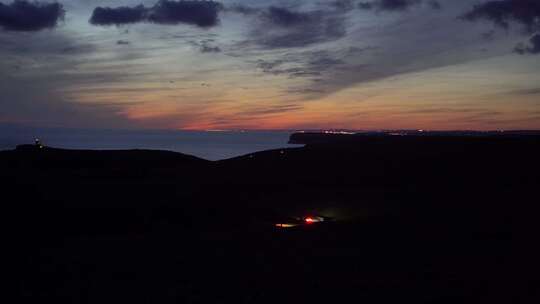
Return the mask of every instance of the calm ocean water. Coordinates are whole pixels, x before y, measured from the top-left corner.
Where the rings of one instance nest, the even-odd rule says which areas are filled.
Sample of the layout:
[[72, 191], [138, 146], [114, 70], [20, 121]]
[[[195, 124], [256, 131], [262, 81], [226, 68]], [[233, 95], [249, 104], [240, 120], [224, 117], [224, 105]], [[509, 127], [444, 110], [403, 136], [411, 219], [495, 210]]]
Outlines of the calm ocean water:
[[247, 131], [243, 132], [229, 131], [210, 132], [194, 131], [126, 131], [113, 130], [45, 129], [13, 127], [0, 125], [0, 150], [14, 149], [16, 145], [26, 143], [33, 143], [34, 138], [40, 138], [44, 144], [53, 147], [75, 149], [144, 149], [167, 150], [189, 154], [209, 160], [218, 160], [247, 154], [264, 150], [298, 146], [287, 144], [291, 132], [283, 131]]

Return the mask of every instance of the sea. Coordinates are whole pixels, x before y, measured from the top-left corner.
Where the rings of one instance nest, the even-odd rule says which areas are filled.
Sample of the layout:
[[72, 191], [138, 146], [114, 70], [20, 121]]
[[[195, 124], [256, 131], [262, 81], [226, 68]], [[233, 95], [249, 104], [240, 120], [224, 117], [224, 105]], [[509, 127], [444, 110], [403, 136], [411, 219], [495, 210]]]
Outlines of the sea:
[[42, 128], [17, 127], [0, 125], [0, 150], [8, 150], [13, 149], [20, 144], [33, 144], [35, 138], [39, 138], [43, 145], [57, 148], [74, 149], [114, 150], [121, 149], [143, 149], [175, 151], [209, 160], [220, 160], [248, 154], [259, 151], [291, 147], [298, 147], [303, 145], [296, 145], [288, 144], [289, 136], [293, 131], [202, 131], [152, 130], [106, 130], [84, 129]]

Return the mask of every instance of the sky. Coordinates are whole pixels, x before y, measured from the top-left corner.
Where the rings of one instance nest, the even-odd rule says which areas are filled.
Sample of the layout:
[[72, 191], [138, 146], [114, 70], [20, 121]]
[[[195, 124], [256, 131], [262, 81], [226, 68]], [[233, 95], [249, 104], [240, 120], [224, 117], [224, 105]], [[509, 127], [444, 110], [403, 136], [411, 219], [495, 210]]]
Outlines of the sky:
[[108, 0], [0, 1], [0, 124], [44, 127], [134, 129], [195, 129], [199, 130], [238, 129], [415, 129], [450, 130], [540, 129], [540, 0], [278, 0], [175, 1], [171, 0]]

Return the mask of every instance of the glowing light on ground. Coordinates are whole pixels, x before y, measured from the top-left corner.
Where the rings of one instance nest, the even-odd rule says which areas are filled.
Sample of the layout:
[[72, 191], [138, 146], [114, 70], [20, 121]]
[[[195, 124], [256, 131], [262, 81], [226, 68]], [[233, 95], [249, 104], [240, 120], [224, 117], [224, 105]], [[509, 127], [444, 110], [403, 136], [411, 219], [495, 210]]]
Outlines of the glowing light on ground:
[[279, 223], [274, 225], [277, 227], [282, 228], [291, 228], [299, 225], [295, 224], [291, 224]]

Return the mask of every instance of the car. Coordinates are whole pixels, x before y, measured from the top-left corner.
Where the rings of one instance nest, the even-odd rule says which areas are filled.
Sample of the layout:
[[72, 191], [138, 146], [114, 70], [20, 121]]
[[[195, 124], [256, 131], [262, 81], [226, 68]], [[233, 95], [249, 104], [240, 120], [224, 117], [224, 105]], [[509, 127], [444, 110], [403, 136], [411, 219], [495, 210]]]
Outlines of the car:
[[324, 222], [328, 220], [329, 219], [319, 215], [305, 215], [307, 216], [297, 217], [290, 217], [280, 221], [279, 222], [274, 224], [275, 227], [280, 228], [291, 228], [295, 227], [308, 225], [319, 224]]

